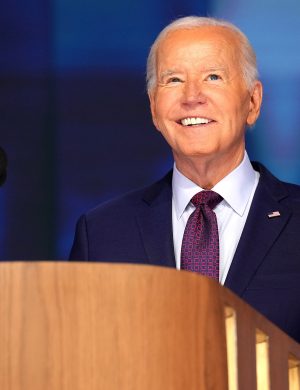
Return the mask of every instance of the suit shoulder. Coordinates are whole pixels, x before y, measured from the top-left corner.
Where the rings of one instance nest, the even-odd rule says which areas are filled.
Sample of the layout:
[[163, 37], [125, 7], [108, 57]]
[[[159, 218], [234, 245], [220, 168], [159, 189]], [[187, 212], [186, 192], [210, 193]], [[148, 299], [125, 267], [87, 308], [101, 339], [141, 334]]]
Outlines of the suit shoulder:
[[287, 205], [293, 206], [293, 207], [300, 211], [300, 185], [283, 181], [282, 181], [276, 177], [261, 164], [256, 162], [253, 165], [254, 169], [260, 173], [260, 179], [261, 185], [265, 187], [274, 199]]
[[298, 214], [300, 214], [300, 186], [296, 184], [284, 182], [282, 182], [283, 186], [286, 188], [288, 195], [283, 201], [284, 204], [288, 205], [291, 209]]
[[134, 190], [112, 199], [104, 202], [98, 205], [94, 208], [86, 212], [85, 216], [87, 220], [93, 220], [106, 215], [115, 215], [118, 213], [122, 216], [130, 215], [138, 210], [150, 205], [157, 200], [167, 199], [171, 198], [172, 184], [172, 171], [170, 171], [161, 179], [147, 186]]
[[284, 182], [282, 182], [284, 186], [286, 186], [287, 189], [290, 195], [294, 197], [296, 199], [300, 200], [300, 185], [292, 183]]

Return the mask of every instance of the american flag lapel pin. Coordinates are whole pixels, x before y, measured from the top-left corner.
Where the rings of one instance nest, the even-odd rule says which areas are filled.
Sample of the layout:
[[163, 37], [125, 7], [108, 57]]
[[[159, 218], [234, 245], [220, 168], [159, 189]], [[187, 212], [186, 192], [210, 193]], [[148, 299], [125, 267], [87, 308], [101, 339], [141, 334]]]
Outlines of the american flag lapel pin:
[[281, 215], [279, 211], [274, 211], [268, 214], [268, 218], [269, 218], [272, 219], [270, 218], [280, 217], [280, 215]]

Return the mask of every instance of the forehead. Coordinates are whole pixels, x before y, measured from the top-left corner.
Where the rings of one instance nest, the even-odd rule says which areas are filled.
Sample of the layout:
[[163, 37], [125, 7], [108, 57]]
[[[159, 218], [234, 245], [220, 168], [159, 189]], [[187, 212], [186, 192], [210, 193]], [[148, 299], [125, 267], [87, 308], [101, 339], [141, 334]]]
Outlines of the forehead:
[[204, 60], [205, 61], [209, 60], [234, 64], [238, 59], [240, 48], [240, 42], [236, 33], [228, 28], [219, 26], [203, 26], [190, 29], [180, 29], [169, 32], [160, 42], [157, 53], [157, 66], [174, 61], [184, 61], [188, 60], [192, 62]]

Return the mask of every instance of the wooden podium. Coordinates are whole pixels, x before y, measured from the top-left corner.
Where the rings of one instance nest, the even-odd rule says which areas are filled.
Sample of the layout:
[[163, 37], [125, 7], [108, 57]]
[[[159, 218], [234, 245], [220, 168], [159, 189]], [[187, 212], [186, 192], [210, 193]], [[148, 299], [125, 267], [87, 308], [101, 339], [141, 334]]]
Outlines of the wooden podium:
[[90, 263], [24, 262], [0, 263], [0, 390], [197, 390], [300, 390], [299, 370], [300, 346], [232, 293], [215, 282], [195, 274], [160, 267]]

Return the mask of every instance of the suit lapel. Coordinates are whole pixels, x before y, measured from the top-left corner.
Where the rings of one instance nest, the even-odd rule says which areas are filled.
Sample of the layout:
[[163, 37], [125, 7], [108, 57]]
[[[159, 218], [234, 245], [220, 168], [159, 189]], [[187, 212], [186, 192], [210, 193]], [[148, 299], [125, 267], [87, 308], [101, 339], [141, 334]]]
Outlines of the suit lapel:
[[[238, 294], [242, 295], [266, 255], [288, 221], [291, 215], [291, 211], [279, 202], [288, 196], [283, 184], [270, 174], [263, 166], [255, 164], [255, 169], [260, 171], [261, 176], [243, 232], [224, 285]], [[172, 230], [172, 170], [161, 180], [145, 191], [142, 198], [142, 207], [136, 216], [137, 222], [148, 259], [150, 264], [175, 267], [175, 260]], [[280, 216], [272, 218], [267, 216], [274, 211], [279, 212]]]
[[[225, 282], [224, 284], [240, 296], [247, 287], [252, 278], [263, 261], [268, 252], [286, 224], [291, 214], [290, 210], [279, 202], [288, 195], [281, 182], [280, 182], [261, 166], [259, 166], [261, 172], [261, 176], [243, 232]], [[270, 217], [267, 216], [273, 212], [279, 212], [279, 216]]]
[[142, 208], [136, 217], [144, 245], [150, 264], [175, 267], [175, 259], [173, 242], [172, 225], [172, 172], [169, 172], [162, 180], [154, 185], [144, 193], [142, 198], [143, 206]]

